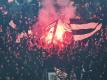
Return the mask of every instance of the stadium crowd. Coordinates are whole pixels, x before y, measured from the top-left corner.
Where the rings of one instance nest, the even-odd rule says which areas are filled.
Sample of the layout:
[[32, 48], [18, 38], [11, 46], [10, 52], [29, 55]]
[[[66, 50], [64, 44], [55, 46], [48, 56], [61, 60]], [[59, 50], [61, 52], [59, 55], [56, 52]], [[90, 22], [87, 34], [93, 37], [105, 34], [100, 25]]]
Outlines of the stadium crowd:
[[47, 52], [46, 51], [42, 49], [38, 49], [34, 44], [34, 39], [36, 36], [32, 34], [31, 30], [32, 26], [37, 20], [38, 12], [40, 7], [40, 3], [39, 0], [0, 0], [0, 80], [47, 80], [47, 73], [51, 71], [54, 71], [54, 67], [58, 67], [57, 68], [65, 71], [68, 75], [68, 80], [106, 80], [107, 68], [107, 26], [106, 22], [107, 18], [107, 9], [106, 11], [107, 5], [107, 1], [105, 0], [74, 0], [75, 4], [74, 6], [78, 7], [77, 8], [77, 15], [81, 17], [83, 19], [92, 18], [103, 19], [103, 23], [102, 21], [103, 26], [101, 30], [91, 37], [82, 41], [74, 42], [74, 45], [67, 48], [59, 55], [54, 54], [50, 56], [47, 56]]

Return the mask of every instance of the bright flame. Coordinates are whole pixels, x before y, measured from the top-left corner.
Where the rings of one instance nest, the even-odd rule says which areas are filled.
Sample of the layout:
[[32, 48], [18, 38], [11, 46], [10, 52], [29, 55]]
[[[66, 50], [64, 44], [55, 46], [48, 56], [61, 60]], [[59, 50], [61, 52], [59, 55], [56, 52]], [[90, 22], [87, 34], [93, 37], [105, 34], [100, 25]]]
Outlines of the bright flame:
[[39, 48], [43, 47], [42, 48], [50, 51], [48, 52], [51, 53], [50, 50], [53, 49], [57, 49], [55, 50], [59, 52], [62, 51], [69, 43], [70, 45], [73, 41], [73, 37], [71, 31], [72, 33], [70, 26], [61, 19], [55, 21], [46, 28], [44, 29], [42, 34], [41, 35], [38, 40], [38, 43], [37, 44]]
[[60, 21], [62, 20], [59, 20], [56, 31], [55, 36], [57, 40], [63, 42], [63, 36], [65, 32], [64, 26], [62, 22]]
[[48, 42], [48, 44], [51, 43], [56, 44], [57, 42], [58, 41], [63, 42], [63, 36], [65, 32], [64, 25], [60, 19], [58, 22], [58, 23], [52, 26], [46, 36], [45, 41], [46, 42]]
[[54, 31], [54, 27], [53, 26], [47, 34], [46, 39], [45, 37], [45, 42], [51, 43], [52, 42], [53, 32]]

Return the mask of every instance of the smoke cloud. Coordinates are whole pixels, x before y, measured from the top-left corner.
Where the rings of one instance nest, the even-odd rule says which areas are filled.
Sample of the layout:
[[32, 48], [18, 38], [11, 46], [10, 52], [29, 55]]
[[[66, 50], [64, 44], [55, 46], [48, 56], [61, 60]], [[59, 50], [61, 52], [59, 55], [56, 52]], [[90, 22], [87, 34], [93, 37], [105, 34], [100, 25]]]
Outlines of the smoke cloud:
[[34, 27], [33, 31], [36, 32], [38, 32], [39, 35], [43, 33], [42, 32], [48, 25], [49, 27], [49, 23], [50, 24], [56, 20], [62, 17], [63, 15], [64, 21], [69, 23], [69, 19], [72, 18], [74, 18], [75, 17], [76, 9], [73, 5], [73, 1], [69, 0], [40, 0], [41, 9], [39, 11], [38, 20], [34, 26]]
[[39, 12], [39, 17], [38, 18], [39, 22], [45, 23], [48, 24], [59, 18], [61, 15], [64, 15], [67, 20], [70, 18], [76, 17], [75, 16], [75, 7], [73, 6], [73, 2], [70, 0], [42, 0], [40, 1], [41, 3], [41, 7], [42, 7]]

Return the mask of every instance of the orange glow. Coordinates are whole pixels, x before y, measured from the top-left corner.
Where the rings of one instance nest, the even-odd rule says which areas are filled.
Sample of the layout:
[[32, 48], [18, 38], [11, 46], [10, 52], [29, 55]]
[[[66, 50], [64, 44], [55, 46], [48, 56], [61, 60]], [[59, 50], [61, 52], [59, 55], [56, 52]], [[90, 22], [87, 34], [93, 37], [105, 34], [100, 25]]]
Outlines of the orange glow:
[[61, 21], [60, 19], [59, 21], [56, 29], [55, 38], [56, 39], [59, 41], [63, 42], [63, 36], [65, 32], [64, 26], [62, 22]]
[[53, 26], [47, 34], [46, 39], [45, 37], [45, 42], [50, 43], [52, 42], [52, 40], [54, 28]]
[[[46, 50], [50, 53], [52, 52], [49, 50], [56, 49], [55, 51], [59, 52], [63, 50], [64, 50], [65, 47], [67, 47], [67, 45], [71, 44], [73, 42], [73, 38], [71, 29], [69, 25], [70, 24], [65, 23], [62, 19], [59, 19], [53, 22], [54, 23], [48, 24], [50, 25], [46, 27], [48, 28], [43, 29], [42, 32], [41, 36], [39, 37], [38, 42], [37, 44], [39, 48], [47, 49]], [[40, 35], [39, 33], [38, 35]]]
[[[51, 27], [49, 31], [48, 31], [46, 36], [45, 37], [45, 42], [49, 44], [51, 43], [56, 44], [58, 42], [63, 42], [63, 36], [66, 31], [64, 28], [66, 26], [64, 24], [60, 19], [57, 24], [52, 26]], [[56, 29], [55, 31], [55, 27], [56, 25]]]
[[55, 46], [58, 51], [63, 50], [64, 47], [69, 44], [73, 41], [72, 38], [73, 38], [71, 32], [69, 28], [69, 25], [65, 23], [64, 23], [61, 19], [57, 20], [51, 24], [46, 28], [46, 31], [45, 29], [41, 37], [40, 42], [40, 46], [45, 49], [55, 48]]

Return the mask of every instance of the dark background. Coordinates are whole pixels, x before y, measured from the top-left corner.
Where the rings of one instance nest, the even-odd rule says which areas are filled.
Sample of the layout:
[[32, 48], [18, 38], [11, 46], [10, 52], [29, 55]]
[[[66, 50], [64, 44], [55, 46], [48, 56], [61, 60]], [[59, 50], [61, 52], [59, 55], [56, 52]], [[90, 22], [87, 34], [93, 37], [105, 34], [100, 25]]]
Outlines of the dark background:
[[[47, 53], [43, 50], [39, 49], [35, 46], [32, 50], [28, 51], [28, 46], [25, 44], [30, 40], [28, 39], [23, 39], [20, 44], [16, 44], [15, 42], [16, 36], [17, 34], [22, 32], [23, 31], [27, 32], [29, 28], [29, 26], [32, 26], [37, 20], [38, 12], [40, 8], [39, 3], [39, 1], [35, 0], [31, 0], [31, 3], [26, 0], [15, 0], [14, 2], [10, 3], [9, 4], [7, 0], [0, 0], [0, 25], [2, 25], [3, 32], [0, 32], [0, 80], [47, 80], [47, 72], [54, 71], [52, 67], [56, 67], [65, 71], [69, 74], [69, 80], [107, 80], [106, 76], [107, 72], [107, 23], [106, 25], [107, 19], [107, 0], [74, 0], [74, 6], [78, 7], [77, 8], [77, 15], [81, 17], [81, 19], [85, 20], [89, 19], [93, 19], [95, 18], [99, 20], [102, 19], [102, 22], [103, 26], [101, 30], [91, 37], [82, 41], [78, 42], [76, 42], [71, 47], [71, 45], [62, 52], [62, 54], [58, 55], [52, 55], [47, 57]], [[9, 25], [10, 20], [14, 20], [15, 24], [17, 25], [18, 31], [12, 29]], [[7, 12], [7, 14], [4, 13]]]

